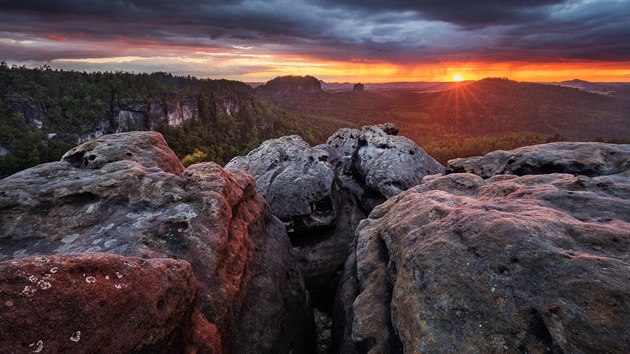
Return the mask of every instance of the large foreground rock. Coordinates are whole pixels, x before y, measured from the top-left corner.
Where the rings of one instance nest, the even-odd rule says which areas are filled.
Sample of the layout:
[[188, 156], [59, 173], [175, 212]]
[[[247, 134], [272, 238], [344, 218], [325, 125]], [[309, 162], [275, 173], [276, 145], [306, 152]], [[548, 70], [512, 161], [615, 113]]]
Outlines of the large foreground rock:
[[0, 260], [12, 260], [27, 256], [95, 252], [104, 252], [128, 257], [181, 259], [190, 263], [199, 287], [193, 310], [189, 317], [191, 328], [178, 343], [189, 351], [210, 352], [307, 352], [313, 348], [312, 319], [309, 302], [299, 270], [290, 253], [290, 244], [283, 225], [272, 213], [263, 198], [255, 192], [255, 179], [241, 170], [225, 170], [213, 163], [196, 164], [184, 170], [157, 132], [135, 132], [107, 136], [73, 149], [65, 155], [63, 161], [45, 164], [20, 172], [0, 181]]
[[446, 173], [468, 172], [487, 178], [499, 174], [526, 175], [531, 174], [566, 173], [590, 176], [605, 175], [619, 173], [630, 169], [630, 145], [619, 144], [559, 142], [523, 147], [508, 151], [499, 150], [491, 152], [483, 156], [454, 159], [448, 162]]
[[185, 261], [168, 259], [140, 259], [101, 253], [86, 253], [80, 255], [66, 256], [27, 257], [0, 263], [0, 341], [3, 353], [38, 352], [50, 353], [77, 352], [123, 353], [136, 351], [153, 352], [164, 352], [181, 333], [181, 325], [190, 314], [197, 291], [197, 284], [189, 263]]
[[359, 221], [366, 216], [352, 196], [344, 191], [338, 173], [341, 161], [341, 157], [336, 150], [326, 145], [312, 147], [299, 136], [285, 136], [280, 138], [265, 141], [262, 145], [245, 156], [236, 157], [227, 164], [225, 168], [239, 168], [252, 174], [256, 179], [258, 193], [265, 197], [275, 215], [283, 221], [291, 237], [291, 241], [301, 269], [316, 306], [330, 311], [340, 273], [354, 240], [354, 231]]
[[374, 206], [410, 187], [420, 183], [423, 176], [443, 171], [443, 167], [408, 138], [397, 136], [399, 130], [391, 123], [374, 126], [367, 126], [360, 130], [343, 128], [332, 135], [325, 144], [312, 147], [299, 136], [287, 136], [266, 141], [262, 145], [245, 156], [234, 157], [225, 168], [240, 168], [250, 173], [257, 179], [257, 191], [266, 198], [275, 216], [284, 221], [290, 236], [293, 248], [316, 306], [327, 311], [332, 310], [332, 301], [344, 263], [354, 242], [354, 232], [358, 224]]
[[349, 258], [338, 295], [333, 340], [337, 352], [382, 353], [388, 352], [425, 353], [463, 352], [468, 353], [543, 353], [630, 352], [630, 217], [630, 171], [621, 174], [593, 177], [556, 174], [529, 176], [497, 176], [486, 180], [471, 174], [455, 174], [427, 177], [423, 184], [402, 193], [374, 209], [368, 218], [359, 225], [356, 249]]

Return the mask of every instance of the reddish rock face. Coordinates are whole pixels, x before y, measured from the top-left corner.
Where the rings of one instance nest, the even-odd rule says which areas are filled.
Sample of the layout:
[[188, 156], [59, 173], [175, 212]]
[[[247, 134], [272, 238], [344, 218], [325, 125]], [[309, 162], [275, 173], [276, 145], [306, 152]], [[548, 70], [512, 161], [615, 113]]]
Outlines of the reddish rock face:
[[120, 353], [138, 351], [158, 351], [167, 346], [177, 335], [178, 327], [184, 318], [190, 314], [197, 289], [196, 281], [189, 263], [185, 261], [169, 259], [143, 259], [99, 253], [87, 253], [79, 255], [28, 257], [0, 263], [0, 348], [3, 353], [16, 353], [39, 352], [45, 353], [86, 352]]
[[306, 352], [312, 347], [313, 320], [308, 297], [299, 271], [290, 251], [290, 243], [282, 223], [274, 217], [264, 199], [255, 192], [255, 179], [241, 170], [225, 170], [214, 163], [196, 164], [181, 172], [177, 160], [157, 132], [135, 132], [102, 137], [71, 150], [62, 161], [40, 165], [0, 180], [0, 260], [13, 260], [27, 256], [95, 252], [148, 259], [174, 258], [184, 260], [191, 264], [199, 290], [189, 328], [184, 331], [184, 346], [191, 352]]
[[348, 261], [338, 298], [334, 338], [339, 352], [383, 353], [387, 352], [544, 353], [583, 353], [588, 352], [629, 353], [630, 294], [630, 172], [620, 174], [593, 178], [563, 174], [528, 176], [496, 176], [486, 180], [472, 174], [454, 174], [425, 178], [424, 183], [394, 197], [376, 208], [358, 227], [356, 248]]

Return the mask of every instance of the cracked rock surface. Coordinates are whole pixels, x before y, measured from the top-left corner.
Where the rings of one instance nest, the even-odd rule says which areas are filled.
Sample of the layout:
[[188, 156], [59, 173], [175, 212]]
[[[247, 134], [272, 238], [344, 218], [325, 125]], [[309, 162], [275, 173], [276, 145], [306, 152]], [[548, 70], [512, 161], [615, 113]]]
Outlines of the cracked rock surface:
[[334, 353], [455, 352], [478, 353], [503, 352], [558, 353], [601, 352], [617, 353], [630, 352], [630, 343], [627, 338], [630, 320], [630, 198], [630, 171], [604, 176], [557, 174], [517, 176], [500, 174], [488, 179], [471, 174], [428, 175], [423, 182], [376, 207], [357, 229], [357, 243], [346, 264], [335, 307], [333, 334]]
[[339, 147], [341, 153], [347, 153], [351, 147], [355, 147], [351, 154], [351, 170], [354, 177], [361, 186], [362, 190], [359, 198], [364, 208], [369, 211], [389, 198], [403, 191], [420, 183], [424, 176], [444, 172], [444, 167], [435, 160], [416, 144], [406, 137], [398, 136], [398, 129], [392, 124], [384, 124], [364, 127], [357, 136], [355, 131], [340, 130], [331, 137], [328, 143]]
[[334, 159], [330, 151], [311, 146], [299, 136], [293, 135], [265, 141], [257, 148], [245, 156], [234, 157], [225, 167], [229, 169], [240, 169], [248, 172], [256, 178], [257, 192], [267, 200], [275, 216], [282, 220], [287, 226], [288, 231], [302, 231], [309, 228], [330, 225], [336, 217], [338, 192], [334, 183], [335, 169], [328, 161]]
[[197, 164], [184, 169], [158, 132], [135, 132], [104, 136], [73, 149], [60, 161], [41, 165], [19, 172], [0, 181], [0, 260], [13, 261], [28, 256], [43, 256], [97, 252], [149, 259], [172, 258], [188, 262], [194, 274], [198, 290], [193, 307], [186, 318], [192, 323], [172, 349], [203, 352], [268, 353], [308, 352], [314, 348], [314, 325], [309, 300], [298, 266], [290, 252], [290, 243], [282, 223], [273, 216], [265, 200], [257, 193], [255, 180], [244, 171], [224, 169], [214, 163]]

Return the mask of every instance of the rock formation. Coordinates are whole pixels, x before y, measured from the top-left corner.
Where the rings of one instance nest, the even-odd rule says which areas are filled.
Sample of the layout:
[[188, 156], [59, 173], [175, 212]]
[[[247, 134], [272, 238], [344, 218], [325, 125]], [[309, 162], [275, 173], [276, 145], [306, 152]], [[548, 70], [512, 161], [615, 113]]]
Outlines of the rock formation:
[[316, 78], [310, 75], [304, 76], [294, 76], [290, 75], [288, 76], [283, 76], [274, 78], [266, 83], [255, 88], [255, 92], [264, 96], [270, 97], [277, 96], [286, 96], [310, 94], [319, 93], [323, 92], [321, 88], [321, 82]]
[[353, 87], [352, 91], [355, 92], [364, 92], [365, 90], [364, 85], [360, 83], [356, 83], [358, 84], [353, 85]]
[[[376, 202], [366, 196], [381, 201], [419, 182], [424, 174], [442, 171], [442, 167], [411, 141], [403, 137], [387, 135], [399, 132], [393, 124], [364, 127], [362, 131], [354, 129], [342, 129], [328, 139], [328, 144], [312, 147], [297, 135], [268, 140], [247, 155], [235, 158], [227, 164], [225, 168], [240, 168], [250, 173], [257, 179], [257, 191], [267, 199], [275, 216], [284, 221], [288, 231], [308, 287], [313, 297], [315, 305], [328, 311], [332, 310], [332, 299], [336, 290], [337, 281], [354, 240], [354, 230]], [[369, 204], [358, 201], [370, 200]]]
[[[630, 302], [630, 213], [630, 171], [627, 158], [618, 158], [629, 146], [606, 146], [590, 144], [550, 144], [506, 152], [494, 152], [484, 157], [450, 161], [448, 166], [465, 166], [485, 177], [512, 165], [546, 166], [544, 161], [554, 161], [554, 166], [567, 166], [567, 172], [587, 171], [591, 176], [566, 174], [516, 175], [496, 175], [487, 179], [468, 173], [426, 176], [422, 183], [379, 205], [358, 228], [356, 245], [347, 262], [335, 305], [333, 344], [336, 353], [422, 352], [553, 352], [557, 353], [600, 352], [620, 353], [630, 351], [630, 343], [627, 339]], [[529, 167], [522, 172], [543, 173], [547, 170]], [[585, 160], [582, 151], [601, 151]], [[490, 163], [497, 156], [511, 162]]]
[[[314, 347], [313, 320], [308, 297], [298, 268], [290, 252], [290, 245], [284, 227], [272, 214], [264, 199], [255, 193], [255, 180], [243, 171], [222, 168], [214, 163], [196, 164], [185, 170], [159, 134], [152, 132], [135, 132], [105, 136], [68, 151], [62, 161], [40, 165], [13, 175], [0, 181], [0, 260], [6, 260], [1, 267], [27, 272], [41, 279], [46, 276], [33, 260], [20, 260], [26, 256], [39, 256], [60, 264], [73, 263], [80, 269], [92, 269], [98, 286], [106, 286], [102, 277], [112, 274], [117, 259], [106, 255], [73, 259], [48, 257], [53, 255], [78, 254], [93, 252], [143, 258], [156, 267], [155, 259], [174, 258], [185, 271], [190, 264], [198, 290], [185, 318], [176, 324], [185, 330], [171, 338], [165, 329], [147, 345], [166, 337], [173, 344], [172, 351], [249, 353], [254, 352], [309, 352]], [[41, 334], [50, 333], [42, 328], [59, 326], [37, 315], [35, 308], [32, 317], [12, 317], [9, 326], [37, 325]], [[161, 294], [151, 290], [156, 284], [142, 285], [140, 269], [135, 283], [122, 290], [137, 292], [134, 302], [146, 295], [147, 305]], [[29, 331], [16, 339], [22, 343], [52, 343], [58, 338], [27, 338]], [[174, 281], [163, 278], [162, 291], [177, 285], [182, 279]], [[106, 304], [116, 302], [105, 293], [100, 295]], [[81, 281], [82, 274], [69, 276], [68, 281]], [[51, 293], [40, 304], [53, 300], [58, 293]], [[125, 311], [114, 313], [120, 318], [125, 318]], [[149, 280], [154, 271], [146, 268]], [[137, 342], [137, 348], [144, 348], [144, 342]], [[113, 307], [111, 311], [124, 310], [124, 307]], [[62, 312], [70, 307], [60, 307], [56, 311]], [[78, 289], [78, 297], [86, 295]], [[40, 309], [43, 313], [54, 309]], [[33, 295], [49, 294], [42, 291]]]
[[446, 173], [466, 172], [475, 174], [485, 178], [500, 174], [524, 175], [528, 174], [567, 173], [591, 176], [604, 175], [618, 173], [630, 169], [630, 145], [594, 143], [559, 142], [546, 144], [522, 147], [509, 151], [495, 151], [479, 157], [461, 158], [449, 161]]
[[116, 133], [139, 130], [156, 130], [160, 125], [179, 126], [187, 121], [200, 118], [199, 107], [204, 105], [215, 113], [219, 112], [230, 116], [244, 107], [251, 106], [254, 95], [253, 89], [242, 83], [232, 83], [213, 80], [205, 83], [210, 87], [208, 91], [213, 93], [212, 97], [172, 92], [158, 97], [120, 97], [114, 94], [103, 107], [93, 109], [94, 119], [87, 120], [79, 126], [73, 126], [71, 122], [76, 113], [71, 111], [61, 111], [63, 119], [51, 117], [56, 108], [52, 110], [44, 100], [34, 98], [22, 93], [10, 91], [0, 99], [11, 112], [19, 113], [24, 117], [24, 121], [38, 130], [44, 129], [54, 133], [56, 139], [76, 141], [78, 144], [98, 138], [109, 133]]
[[343, 128], [336, 132], [327, 140], [327, 144], [331, 145], [347, 160], [345, 164], [346, 174], [351, 174], [362, 187], [357, 194], [364, 208], [369, 211], [387, 199], [419, 183], [424, 176], [444, 171], [444, 167], [408, 138], [401, 136], [397, 136], [398, 130], [395, 125], [388, 123], [378, 125], [366, 126], [362, 130]]
[[315, 351], [341, 353], [489, 352], [530, 353], [630, 352], [627, 336], [630, 317], [630, 146], [593, 143], [556, 143], [495, 152], [482, 157], [451, 160], [445, 169], [390, 124], [338, 130], [325, 144], [312, 147], [297, 135], [267, 141], [247, 155], [235, 158], [223, 168], [214, 163], [195, 164], [185, 169], [158, 132], [135, 132], [104, 136], [67, 151], [61, 161], [37, 166], [0, 180], [0, 352], [307, 353]]
[[311, 148], [309, 144], [300, 137], [294, 135], [266, 141], [246, 156], [236, 157], [226, 164], [226, 168], [236, 168], [244, 170], [252, 174], [256, 179], [257, 192], [265, 198], [271, 207], [275, 215], [286, 223], [289, 232], [300, 232], [310, 228], [330, 225], [337, 214], [337, 201], [338, 195], [333, 181], [335, 176], [334, 166], [329, 165], [330, 153], [322, 149]]

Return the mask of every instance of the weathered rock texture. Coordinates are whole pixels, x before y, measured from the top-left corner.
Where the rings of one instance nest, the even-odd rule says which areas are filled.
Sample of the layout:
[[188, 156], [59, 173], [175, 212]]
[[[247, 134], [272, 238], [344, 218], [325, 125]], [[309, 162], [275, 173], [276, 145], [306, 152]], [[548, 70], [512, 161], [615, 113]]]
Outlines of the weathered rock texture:
[[387, 199], [419, 183], [424, 176], [442, 172], [445, 168], [408, 138], [389, 134], [397, 134], [398, 130], [392, 125], [364, 127], [358, 139], [358, 148], [353, 155], [353, 168], [362, 184], [365, 192], [361, 199], [366, 209], [370, 210]]
[[527, 352], [583, 353], [588, 352], [624, 353], [630, 351], [630, 281], [630, 172], [596, 177], [555, 174], [518, 177], [503, 175], [485, 179], [468, 173], [426, 177], [422, 184], [396, 196], [376, 208], [358, 228], [356, 249], [349, 258], [337, 299], [333, 339], [336, 352], [383, 353], [387, 352], [426, 353], [464, 352], [468, 353]]
[[327, 144], [335, 148], [341, 155], [346, 156], [352, 156], [354, 152], [358, 146], [358, 139], [361, 133], [360, 129], [345, 128], [341, 128], [327, 139]]
[[244, 170], [252, 174], [256, 179], [257, 192], [265, 198], [271, 207], [274, 215], [285, 222], [289, 231], [302, 231], [308, 228], [329, 225], [337, 215], [337, 195], [334, 184], [335, 170], [328, 162], [330, 158], [329, 153], [323, 149], [313, 148], [299, 136], [293, 135], [265, 141], [262, 145], [245, 156], [236, 157], [227, 164], [225, 168], [235, 168]]
[[388, 134], [397, 134], [398, 130], [392, 123], [365, 127], [361, 131], [354, 129], [341, 129], [328, 139], [327, 144], [312, 147], [298, 136], [288, 136], [267, 141], [246, 156], [236, 157], [225, 168], [240, 168], [250, 173], [257, 179], [257, 191], [267, 199], [275, 215], [284, 221], [291, 238], [293, 248], [316, 306], [331, 311], [339, 276], [354, 241], [354, 232], [359, 222], [374, 205], [418, 183], [425, 174], [443, 171], [442, 167], [410, 140]]
[[342, 190], [336, 172], [340, 157], [336, 150], [326, 145], [312, 147], [299, 136], [287, 136], [266, 141], [259, 147], [245, 156], [235, 158], [226, 165], [227, 169], [238, 168], [251, 173], [257, 180], [257, 192], [266, 198], [274, 214], [283, 221], [292, 238], [292, 244], [306, 282], [317, 306], [331, 309], [340, 269], [344, 263], [354, 239], [354, 229], [365, 216]]
[[498, 174], [512, 174], [517, 175], [559, 173], [567, 173], [591, 176], [614, 174], [630, 169], [630, 145], [595, 143], [558, 142], [524, 147], [508, 151], [494, 151], [482, 156], [449, 160], [446, 173], [466, 172], [475, 174], [485, 178]]
[[25, 256], [93, 252], [102, 252], [142, 258], [172, 258], [185, 260], [190, 263], [200, 288], [191, 320], [191, 330], [183, 334], [182, 345], [188, 350], [204, 352], [307, 352], [314, 347], [312, 333], [312, 315], [300, 273], [290, 253], [290, 245], [283, 226], [272, 214], [264, 199], [255, 192], [255, 181], [250, 175], [239, 170], [224, 169], [213, 163], [194, 164], [184, 171], [159, 134], [151, 132], [134, 132], [103, 137], [72, 150], [59, 162], [45, 164], [20, 172], [0, 181], [0, 260], [10, 260]]
[[87, 142], [70, 150], [62, 157], [62, 161], [67, 162], [77, 168], [99, 169], [109, 163], [123, 160], [130, 161], [134, 161], [147, 168], [156, 167], [166, 172], [179, 175], [185, 170], [175, 153], [168, 146], [161, 134], [154, 132], [128, 132], [128, 133], [108, 135], [104, 137]]
[[152, 352], [164, 352], [165, 348], [171, 347], [185, 316], [189, 315], [198, 289], [189, 262], [169, 259], [141, 259], [102, 253], [86, 253], [79, 255], [72, 255], [19, 258], [13, 261], [0, 262], [0, 345], [4, 353], [38, 352], [49, 353], [74, 352], [102, 352], [121, 353], [137, 351]]

